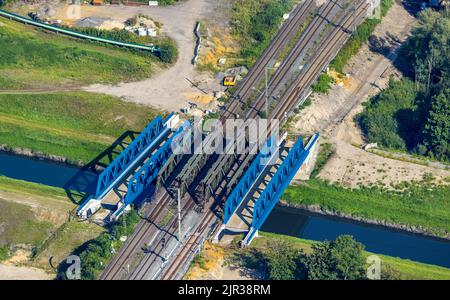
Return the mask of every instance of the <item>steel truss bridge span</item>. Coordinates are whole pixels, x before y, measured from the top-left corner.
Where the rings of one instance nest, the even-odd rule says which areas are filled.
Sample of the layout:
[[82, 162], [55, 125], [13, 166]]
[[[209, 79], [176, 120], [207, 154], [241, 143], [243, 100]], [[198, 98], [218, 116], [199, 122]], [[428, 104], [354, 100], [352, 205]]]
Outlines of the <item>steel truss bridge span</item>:
[[87, 218], [100, 209], [103, 203], [112, 200], [117, 207], [115, 211], [111, 216], [112, 221], [116, 219], [141, 195], [143, 191], [151, 186], [157, 177], [161, 169], [172, 154], [173, 149], [175, 149], [174, 144], [187, 132], [189, 132], [191, 127], [190, 122], [186, 121], [183, 125], [176, 129], [175, 128], [179, 122], [179, 116], [172, 114], [164, 119], [158, 115], [109, 165], [100, 175], [98, 180], [96, 194], [91, 196], [81, 205], [77, 211], [78, 217]]

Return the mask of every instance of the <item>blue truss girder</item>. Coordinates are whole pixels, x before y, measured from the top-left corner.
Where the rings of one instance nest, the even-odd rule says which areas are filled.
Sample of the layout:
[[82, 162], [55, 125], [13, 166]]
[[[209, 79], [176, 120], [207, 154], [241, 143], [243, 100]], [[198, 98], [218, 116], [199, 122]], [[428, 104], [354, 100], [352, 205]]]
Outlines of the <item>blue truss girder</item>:
[[279, 167], [274, 175], [256, 202], [253, 211], [253, 218], [250, 232], [245, 241], [250, 242], [257, 230], [261, 227], [297, 172], [305, 161], [309, 154], [312, 147], [316, 142], [319, 136], [316, 134], [309, 143], [310, 146], [306, 150], [300, 137], [290, 150], [287, 156]]
[[275, 153], [277, 147], [278, 148], [275, 137], [271, 136], [266, 142], [264, 147], [255, 158], [250, 166], [247, 170], [242, 178], [233, 190], [227, 199], [225, 203], [224, 218], [224, 224], [226, 224], [245, 198], [249, 195], [248, 194], [259, 177], [267, 165], [265, 162], [270, 155]]
[[158, 150], [133, 176], [129, 182], [127, 192], [124, 198], [124, 206], [131, 205], [144, 189], [148, 188], [153, 181], [157, 178], [159, 172], [169, 158], [173, 153], [173, 142], [177, 142], [182, 136], [190, 131], [191, 127], [189, 121], [186, 121]]
[[119, 182], [142, 157], [155, 145], [155, 141], [163, 132], [167, 132], [169, 129], [165, 125], [165, 120], [158, 116], [132, 141], [106, 169], [99, 176], [95, 198], [100, 199]]

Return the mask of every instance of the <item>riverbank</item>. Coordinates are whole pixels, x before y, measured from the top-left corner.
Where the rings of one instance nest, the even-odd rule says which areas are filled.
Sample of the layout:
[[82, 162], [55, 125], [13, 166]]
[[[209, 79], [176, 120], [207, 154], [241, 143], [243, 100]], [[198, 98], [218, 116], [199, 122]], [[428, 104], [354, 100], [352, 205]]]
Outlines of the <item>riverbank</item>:
[[66, 157], [48, 154], [41, 152], [35, 152], [31, 149], [23, 148], [12, 148], [4, 144], [0, 144], [0, 152], [3, 152], [15, 155], [38, 159], [43, 160], [59, 163], [63, 163], [72, 166], [76, 167], [81, 168], [86, 165], [79, 161], [71, 161]]
[[450, 204], [447, 200], [450, 187], [429, 185], [424, 182], [418, 184], [410, 183], [404, 183], [402, 191], [398, 192], [384, 190], [378, 187], [349, 189], [337, 184], [331, 184], [321, 180], [314, 179], [299, 185], [290, 186], [282, 197], [284, 205], [289, 205], [309, 210], [318, 213], [346, 218], [370, 224], [375, 224], [416, 233], [448, 239], [450, 239]]
[[[162, 112], [147, 106], [126, 102], [118, 98], [110, 96], [85, 92], [56, 92], [58, 93], [38, 94], [29, 93], [23, 94], [0, 94], [0, 101], [0, 131], [1, 149], [10, 151], [17, 154], [49, 159], [78, 166], [88, 164], [101, 155], [112, 146], [121, 147], [132, 140], [137, 132], [143, 130], [154, 117]], [[104, 163], [109, 162], [107, 157]]]
[[86, 242], [95, 238], [104, 231], [104, 228], [89, 222], [80, 222], [75, 219], [69, 220], [69, 215], [73, 213], [76, 208], [76, 204], [72, 202], [64, 189], [0, 176], [0, 222], [1, 226], [0, 235], [0, 245], [7, 245], [7, 259], [0, 264], [0, 269], [11, 270], [10, 277], [1, 277], [10, 279], [18, 277], [24, 272], [30, 271], [26, 278], [33, 279], [50, 279], [55, 277], [55, 266], [59, 265], [67, 256]]
[[445, 236], [441, 236], [433, 234], [423, 229], [412, 226], [405, 225], [386, 222], [388, 221], [382, 220], [368, 219], [337, 211], [328, 210], [323, 208], [319, 205], [305, 205], [293, 204], [288, 202], [284, 200], [280, 200], [279, 204], [281, 207], [292, 208], [303, 210], [311, 213], [325, 216], [334, 217], [357, 222], [369, 225], [381, 226], [395, 230], [398, 230], [430, 237], [448, 240], [450, 241], [450, 235]]
[[[263, 253], [268, 250], [269, 245], [280, 241], [281, 240], [291, 245], [295, 248], [303, 251], [307, 254], [311, 253], [311, 246], [320, 242], [309, 239], [298, 238], [285, 235], [263, 232], [259, 232], [258, 236], [254, 239], [250, 247], [242, 248], [237, 245], [237, 242], [242, 239], [242, 236], [237, 236], [231, 245], [226, 246], [206, 244], [203, 250], [197, 255], [188, 272], [185, 279], [196, 280], [259, 280], [264, 279], [264, 273], [261, 267], [265, 263], [261, 261]], [[446, 280], [450, 279], [450, 269], [434, 265], [416, 262], [406, 259], [364, 251], [364, 256], [367, 257], [374, 254], [380, 258], [381, 262], [381, 271], [382, 279], [419, 280]]]
[[[381, 272], [387, 270], [400, 278], [397, 279], [408, 280], [450, 280], [450, 269], [433, 265], [421, 263], [385, 255], [381, 255], [366, 251], [365, 252], [366, 257], [374, 254], [379, 256], [381, 260]], [[258, 238], [255, 239], [251, 247], [263, 251], [267, 246], [267, 244], [277, 239], [282, 239], [292, 244], [296, 247], [303, 250], [307, 253], [311, 251], [311, 246], [318, 242], [314, 241], [291, 237], [283, 235], [261, 232]]]

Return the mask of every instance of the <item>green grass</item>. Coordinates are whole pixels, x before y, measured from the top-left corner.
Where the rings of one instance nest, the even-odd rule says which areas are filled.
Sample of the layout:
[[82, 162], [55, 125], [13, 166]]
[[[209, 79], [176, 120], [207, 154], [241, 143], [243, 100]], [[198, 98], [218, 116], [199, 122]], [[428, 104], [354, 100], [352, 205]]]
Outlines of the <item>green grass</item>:
[[[360, 24], [357, 28], [355, 33], [346, 43], [332, 62], [329, 66], [340, 72], [343, 72], [343, 68], [350, 59], [352, 57], [358, 52], [361, 47], [369, 38], [372, 34], [377, 25], [381, 23], [381, 19], [374, 18], [370, 19], [366, 19], [362, 24]], [[394, 0], [381, 0], [381, 17], [385, 16], [394, 3]]]
[[231, 11], [231, 21], [232, 33], [237, 39], [241, 48], [241, 57], [243, 58], [245, 65], [250, 66], [258, 59], [261, 54], [268, 46], [279, 28], [284, 13], [288, 13], [292, 8], [294, 4], [295, 0], [249, 0], [245, 1], [234, 1]]
[[131, 81], [149, 77], [152, 72], [154, 65], [158, 64], [157, 59], [150, 56], [144, 56], [122, 49], [104, 46], [51, 33], [28, 26], [2, 18], [1, 21], [3, 25], [0, 29], [0, 44], [9, 46], [0, 48], [0, 89], [38, 88], [59, 85], [82, 85], [94, 83], [115, 83], [123, 81]]
[[[397, 272], [398, 272], [401, 279], [412, 279], [435, 280], [450, 280], [450, 269], [438, 266], [430, 265], [399, 258], [383, 255], [378, 255], [381, 259], [382, 267], [381, 271], [383, 272], [383, 268], [388, 268]], [[267, 241], [278, 239], [286, 240], [299, 249], [303, 249], [308, 254], [311, 250], [311, 246], [317, 242], [310, 240], [270, 233], [260, 232], [260, 237], [254, 239], [251, 247], [253, 247], [261, 249], [265, 247]], [[367, 256], [374, 254], [369, 252], [365, 252]]]
[[331, 84], [335, 83], [335, 81], [332, 77], [327, 74], [324, 73], [319, 76], [318, 80], [312, 87], [313, 92], [320, 93], [328, 94], [328, 92], [331, 86]]
[[9, 258], [10, 254], [9, 252], [9, 248], [8, 245], [0, 245], [0, 262], [1, 262]]
[[27, 194], [31, 195], [38, 196], [55, 199], [61, 198], [61, 200], [67, 199], [67, 195], [63, 189], [49, 186], [10, 178], [0, 175], [0, 191], [15, 193]]
[[443, 236], [450, 232], [450, 204], [448, 197], [450, 190], [450, 186], [435, 187], [423, 182], [419, 184], [411, 184], [405, 183], [396, 187], [399, 189], [403, 188], [404, 192], [396, 192], [386, 191], [376, 187], [362, 187], [358, 189], [349, 189], [336, 184], [332, 184], [319, 180], [311, 180], [306, 183], [289, 187], [281, 198], [289, 203], [301, 205], [319, 205], [324, 209], [336, 212], [341, 212], [368, 219], [377, 220], [383, 220], [392, 223], [413, 226], [419, 226], [436, 235]]
[[0, 223], [3, 229], [0, 235], [0, 244], [9, 244], [13, 245], [20, 244], [27, 244], [35, 247], [42, 243], [47, 238], [51, 231], [55, 228], [53, 224], [43, 220], [39, 220], [31, 207], [26, 205], [7, 201], [0, 198]]
[[114, 97], [84, 92], [68, 92], [66, 93], [38, 94], [22, 94], [18, 95], [10, 94], [0, 95], [0, 138], [1, 144], [5, 144], [11, 148], [26, 148], [36, 152], [65, 157], [70, 161], [88, 163], [114, 142], [119, 136], [127, 131], [141, 131], [159, 113], [153, 109], [142, 105], [125, 102]]
[[319, 145], [319, 151], [313, 171], [311, 173], [311, 178], [315, 178], [320, 172], [323, 168], [329, 159], [335, 154], [335, 150], [334, 146], [330, 143], [323, 143]]
[[[120, 241], [121, 236], [130, 236], [133, 232], [135, 227], [140, 220], [140, 217], [134, 208], [126, 214], [126, 224], [123, 223], [123, 216], [116, 222], [109, 224], [107, 230], [102, 233], [95, 238], [88, 241], [75, 249], [72, 253], [80, 257], [81, 264], [83, 267], [81, 271], [81, 279], [90, 279], [90, 280], [98, 278], [102, 271], [106, 267], [113, 256], [113, 250], [116, 251], [123, 246], [123, 242]], [[58, 266], [58, 278], [65, 279], [65, 272], [68, 266], [64, 261]]]
[[52, 256], [52, 264], [55, 266], [59, 264], [64, 260], [77, 248], [89, 240], [94, 239], [106, 230], [104, 228], [94, 224], [86, 222], [80, 222], [77, 220], [68, 223], [50, 243], [46, 249], [38, 255], [33, 264], [34, 266], [50, 270], [49, 260]]

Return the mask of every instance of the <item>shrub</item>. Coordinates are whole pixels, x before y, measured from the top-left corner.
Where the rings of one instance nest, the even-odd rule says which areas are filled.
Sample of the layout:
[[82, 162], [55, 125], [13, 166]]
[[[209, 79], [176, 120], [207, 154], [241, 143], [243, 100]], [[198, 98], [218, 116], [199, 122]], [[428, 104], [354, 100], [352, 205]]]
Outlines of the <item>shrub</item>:
[[0, 245], [0, 262], [1, 262], [5, 260], [9, 257], [9, 247], [6, 245]]
[[169, 40], [166, 40], [161, 44], [160, 49], [159, 58], [160, 58], [162, 62], [168, 63], [170, 64], [175, 62], [178, 56], [178, 51], [176, 46], [175, 43]]

